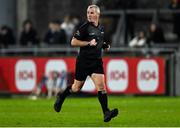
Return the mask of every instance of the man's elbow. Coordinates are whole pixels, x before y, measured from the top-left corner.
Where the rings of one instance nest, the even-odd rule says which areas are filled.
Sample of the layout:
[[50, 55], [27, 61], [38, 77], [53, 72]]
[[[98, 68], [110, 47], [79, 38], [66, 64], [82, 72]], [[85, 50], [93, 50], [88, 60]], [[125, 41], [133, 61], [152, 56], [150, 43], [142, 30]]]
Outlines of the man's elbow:
[[75, 46], [75, 43], [72, 38], [71, 42], [71, 46]]
[[75, 39], [72, 39], [71, 42], [71, 46], [76, 46], [76, 43]]

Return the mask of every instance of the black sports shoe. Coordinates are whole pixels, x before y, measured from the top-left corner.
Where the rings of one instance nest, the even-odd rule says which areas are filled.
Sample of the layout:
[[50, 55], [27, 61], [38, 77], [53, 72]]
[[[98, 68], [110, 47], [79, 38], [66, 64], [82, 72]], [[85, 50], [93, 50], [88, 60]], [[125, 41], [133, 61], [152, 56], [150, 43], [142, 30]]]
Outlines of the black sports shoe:
[[66, 97], [72, 93], [70, 91], [71, 87], [72, 86], [68, 86], [63, 93], [60, 93], [60, 91], [57, 95], [57, 98], [55, 104], [54, 103], [54, 108], [56, 112], [60, 112], [62, 105]]
[[57, 95], [57, 97], [56, 101], [54, 105], [54, 109], [56, 112], [60, 112], [63, 101], [61, 99], [60, 95]]
[[113, 109], [113, 110], [105, 112], [104, 117], [104, 122], [109, 122], [110, 120], [118, 115], [118, 109]]

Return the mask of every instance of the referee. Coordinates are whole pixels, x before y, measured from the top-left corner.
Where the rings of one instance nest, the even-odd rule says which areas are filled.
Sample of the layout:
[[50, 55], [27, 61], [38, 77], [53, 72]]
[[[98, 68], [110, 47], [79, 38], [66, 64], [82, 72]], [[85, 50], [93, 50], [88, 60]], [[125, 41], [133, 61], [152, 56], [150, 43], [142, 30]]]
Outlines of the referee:
[[104, 27], [99, 24], [100, 8], [96, 5], [89, 5], [87, 9], [87, 22], [84, 23], [77, 31], [72, 39], [71, 44], [73, 46], [80, 47], [80, 51], [76, 61], [75, 79], [73, 85], [66, 88], [64, 92], [61, 94], [59, 93], [57, 97], [56, 101], [54, 105], [54, 108], [56, 112], [60, 112], [61, 108], [62, 105], [66, 97], [72, 93], [79, 92], [85, 82], [87, 76], [90, 76], [96, 87], [98, 92], [98, 98], [102, 108], [104, 116], [104, 122], [108, 122], [114, 117], [118, 115], [118, 109], [109, 110], [108, 105], [108, 100], [106, 91], [105, 87], [104, 74], [102, 57], [101, 53], [103, 48], [106, 52], [110, 49], [110, 45], [105, 43], [103, 40], [104, 36]]

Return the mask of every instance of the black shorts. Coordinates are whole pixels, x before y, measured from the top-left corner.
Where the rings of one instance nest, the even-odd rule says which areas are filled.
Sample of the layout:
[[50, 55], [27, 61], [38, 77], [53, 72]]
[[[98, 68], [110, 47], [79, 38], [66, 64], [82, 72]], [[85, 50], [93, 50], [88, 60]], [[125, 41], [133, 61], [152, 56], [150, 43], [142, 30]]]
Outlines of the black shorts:
[[76, 63], [75, 75], [75, 79], [81, 81], [85, 81], [87, 76], [91, 76], [92, 73], [95, 73], [104, 74], [103, 66], [103, 62], [102, 59], [89, 59], [77, 58]]

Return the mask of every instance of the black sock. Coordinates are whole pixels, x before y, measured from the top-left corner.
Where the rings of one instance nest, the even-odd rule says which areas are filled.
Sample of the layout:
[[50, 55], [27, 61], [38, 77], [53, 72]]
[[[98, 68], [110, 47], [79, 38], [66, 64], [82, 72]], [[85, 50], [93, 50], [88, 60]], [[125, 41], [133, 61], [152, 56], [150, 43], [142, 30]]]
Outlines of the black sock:
[[57, 95], [60, 96], [62, 102], [63, 101], [64, 101], [65, 98], [71, 94], [71, 86], [68, 86], [64, 91], [63, 93]]
[[98, 91], [98, 98], [102, 108], [104, 115], [106, 111], [109, 111], [108, 107], [108, 103], [107, 94], [105, 91]]

